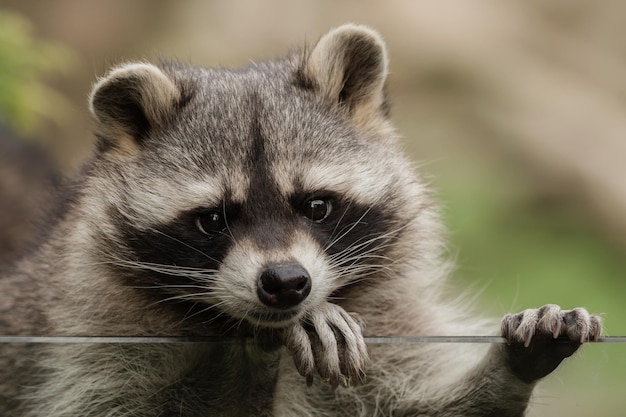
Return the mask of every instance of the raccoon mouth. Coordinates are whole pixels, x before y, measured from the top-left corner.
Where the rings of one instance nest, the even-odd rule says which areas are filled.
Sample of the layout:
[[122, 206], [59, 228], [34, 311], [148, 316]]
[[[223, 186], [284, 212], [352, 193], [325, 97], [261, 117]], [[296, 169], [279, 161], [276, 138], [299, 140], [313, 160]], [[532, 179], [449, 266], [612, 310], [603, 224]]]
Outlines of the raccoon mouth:
[[300, 310], [289, 310], [287, 311], [262, 311], [264, 312], [251, 311], [247, 313], [246, 319], [254, 325], [265, 327], [283, 327], [294, 322], [294, 321], [300, 314]]

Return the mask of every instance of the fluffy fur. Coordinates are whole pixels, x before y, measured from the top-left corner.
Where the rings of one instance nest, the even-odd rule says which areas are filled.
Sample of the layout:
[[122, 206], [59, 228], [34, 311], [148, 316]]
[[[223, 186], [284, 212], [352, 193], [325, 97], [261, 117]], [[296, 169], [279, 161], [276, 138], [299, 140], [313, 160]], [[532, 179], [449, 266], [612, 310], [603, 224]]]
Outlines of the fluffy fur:
[[[512, 344], [485, 348], [465, 345], [365, 346], [362, 335], [475, 335], [495, 333], [481, 318], [471, 317], [467, 306], [447, 298], [443, 290], [448, 268], [443, 258], [442, 230], [430, 191], [400, 150], [389, 119], [384, 87], [389, 63], [382, 38], [369, 28], [347, 24], [324, 35], [314, 48], [238, 70], [197, 68], [175, 63], [129, 63], [116, 68], [95, 84], [90, 103], [99, 142], [93, 158], [69, 187], [67, 204], [40, 248], [1, 280], [2, 324], [17, 332], [63, 335], [243, 336], [235, 342], [156, 345], [71, 345], [49, 348], [32, 362], [13, 361], [3, 368], [2, 415], [47, 416], [188, 416], [522, 416], [534, 385], [587, 340], [600, 335], [600, 320], [581, 309], [562, 311], [555, 305], [504, 317], [501, 332]], [[15, 372], [26, 375], [21, 393], [8, 387]], [[20, 296], [19, 305], [3, 301]]]

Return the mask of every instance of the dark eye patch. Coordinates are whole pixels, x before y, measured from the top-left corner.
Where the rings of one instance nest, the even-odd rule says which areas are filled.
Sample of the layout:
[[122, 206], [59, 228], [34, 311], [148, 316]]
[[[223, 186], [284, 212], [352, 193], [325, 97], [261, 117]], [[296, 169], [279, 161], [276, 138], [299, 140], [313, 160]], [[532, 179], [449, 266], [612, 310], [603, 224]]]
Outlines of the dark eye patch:
[[[183, 273], [175, 274], [176, 268], [214, 271], [218, 269], [232, 244], [232, 238], [227, 229], [228, 222], [235, 221], [241, 208], [237, 205], [226, 205], [218, 208], [200, 208], [181, 214], [167, 223], [157, 224], [147, 228], [139, 228], [124, 220], [119, 212], [115, 217], [120, 218], [118, 225], [118, 232], [127, 249], [119, 253], [127, 253], [126, 260], [136, 262], [139, 266], [146, 264], [157, 266], [157, 268], [135, 268], [124, 271], [127, 275], [133, 275], [133, 285], [141, 285], [141, 282], [152, 285], [162, 285], [165, 290], [168, 285], [179, 285], [193, 281]], [[159, 272], [158, 266], [167, 267], [168, 273]]]
[[321, 247], [334, 259], [334, 263], [339, 266], [346, 264], [354, 265], [374, 262], [374, 256], [384, 250], [385, 245], [394, 235], [393, 230], [398, 227], [393, 211], [378, 203], [369, 206], [346, 199], [336, 193], [328, 191], [317, 191], [306, 193], [297, 193], [291, 199], [292, 205], [299, 215], [304, 216], [310, 233], [318, 242]]

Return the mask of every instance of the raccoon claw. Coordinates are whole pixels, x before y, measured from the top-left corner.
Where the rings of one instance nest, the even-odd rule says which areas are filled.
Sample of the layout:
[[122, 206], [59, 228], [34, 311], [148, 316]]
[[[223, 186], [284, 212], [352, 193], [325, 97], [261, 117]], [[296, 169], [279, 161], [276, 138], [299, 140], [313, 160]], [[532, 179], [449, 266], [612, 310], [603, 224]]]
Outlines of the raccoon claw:
[[347, 313], [340, 307], [330, 303], [326, 304], [307, 316], [303, 324], [294, 325], [285, 332], [284, 344], [290, 351], [294, 359], [294, 363], [299, 373], [306, 378], [307, 385], [311, 385], [313, 381], [313, 374], [315, 369], [323, 380], [335, 388], [340, 384], [346, 386], [361, 382], [364, 377], [364, 369], [368, 360], [368, 354], [362, 335], [363, 329], [359, 319]]
[[584, 308], [577, 308], [563, 312], [558, 305], [546, 305], [538, 309], [529, 309], [517, 314], [509, 314], [504, 317], [501, 328], [502, 336], [510, 343], [523, 343], [526, 348], [534, 341], [563, 337], [574, 343], [584, 343], [585, 341], [596, 340], [601, 336], [601, 321], [598, 316], [590, 315]]
[[590, 315], [585, 309], [580, 308], [564, 311], [557, 305], [546, 305], [538, 309], [529, 309], [517, 314], [509, 314], [504, 317], [501, 326], [501, 333], [508, 343], [507, 349], [512, 372], [525, 382], [532, 382], [547, 375], [555, 369], [563, 359], [572, 355], [582, 343], [592, 340], [598, 340], [601, 334], [601, 319], [595, 315]]

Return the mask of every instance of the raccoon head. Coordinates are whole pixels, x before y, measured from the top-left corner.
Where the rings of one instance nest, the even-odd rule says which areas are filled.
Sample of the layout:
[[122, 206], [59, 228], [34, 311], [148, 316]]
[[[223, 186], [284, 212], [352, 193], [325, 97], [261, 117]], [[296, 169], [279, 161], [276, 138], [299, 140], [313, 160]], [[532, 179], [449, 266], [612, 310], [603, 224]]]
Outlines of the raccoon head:
[[90, 101], [99, 141], [97, 156], [88, 174], [85, 211], [95, 254], [114, 269], [113, 276], [129, 289], [166, 305], [182, 307], [186, 320], [198, 319], [208, 326], [218, 315], [264, 327], [280, 327], [297, 320], [324, 301], [342, 302], [350, 288], [382, 280], [407, 257], [422, 256], [426, 246], [400, 237], [419, 227], [426, 242], [432, 226], [426, 227], [426, 192], [395, 145], [395, 136], [388, 119], [385, 92], [388, 63], [384, 44], [377, 33], [363, 26], [345, 25], [328, 33], [310, 50], [238, 70], [198, 68], [177, 64], [130, 63], [115, 69], [95, 85]]

